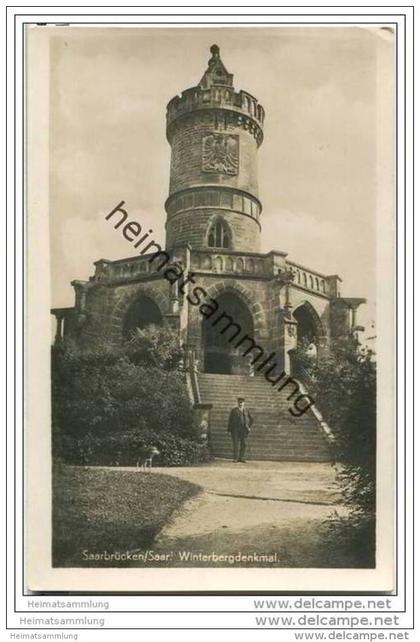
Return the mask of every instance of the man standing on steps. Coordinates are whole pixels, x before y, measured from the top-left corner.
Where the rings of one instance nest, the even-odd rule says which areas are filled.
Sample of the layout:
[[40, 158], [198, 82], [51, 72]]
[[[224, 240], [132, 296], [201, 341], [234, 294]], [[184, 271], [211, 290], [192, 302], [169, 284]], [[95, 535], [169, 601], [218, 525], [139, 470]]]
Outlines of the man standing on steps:
[[229, 418], [227, 431], [231, 434], [233, 446], [233, 458], [235, 462], [240, 462], [245, 463], [246, 440], [250, 432], [253, 421], [253, 419], [249, 411], [245, 407], [245, 399], [240, 396], [237, 400], [237, 406], [231, 410]]

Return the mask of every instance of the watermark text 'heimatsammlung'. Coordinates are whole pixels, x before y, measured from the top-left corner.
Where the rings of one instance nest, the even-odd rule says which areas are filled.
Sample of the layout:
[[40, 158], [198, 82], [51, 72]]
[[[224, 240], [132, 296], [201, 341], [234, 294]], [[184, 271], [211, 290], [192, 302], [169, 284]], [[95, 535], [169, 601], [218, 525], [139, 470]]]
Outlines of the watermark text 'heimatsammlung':
[[[287, 397], [288, 401], [293, 399], [293, 404], [288, 411], [295, 417], [301, 417], [316, 401], [308, 394], [302, 393], [300, 384], [283, 370], [279, 372], [280, 368], [274, 360], [277, 354], [273, 351], [267, 356], [266, 351], [248, 334], [243, 332], [241, 325], [232, 316], [221, 310], [217, 301], [209, 296], [205, 288], [196, 284], [196, 273], [190, 272], [186, 273], [178, 262], [172, 262], [170, 253], [162, 249], [161, 245], [150, 239], [153, 230], [144, 233], [141, 224], [136, 220], [128, 220], [128, 213], [122, 206], [126, 203], [122, 200], [104, 218], [114, 223], [114, 229], [120, 229], [125, 239], [131, 243], [137, 249], [142, 247], [138, 254], [146, 257], [150, 265], [154, 266], [155, 270], [162, 273], [162, 277], [172, 284], [177, 282], [179, 291], [187, 300], [190, 305], [197, 306], [205, 321], [218, 328], [219, 332], [227, 337], [227, 341], [237, 349], [241, 349], [243, 357], [249, 357], [255, 373], [259, 372], [264, 374], [265, 379], [279, 392], [289, 386], [293, 387]], [[184, 289], [188, 285], [188, 292]]]

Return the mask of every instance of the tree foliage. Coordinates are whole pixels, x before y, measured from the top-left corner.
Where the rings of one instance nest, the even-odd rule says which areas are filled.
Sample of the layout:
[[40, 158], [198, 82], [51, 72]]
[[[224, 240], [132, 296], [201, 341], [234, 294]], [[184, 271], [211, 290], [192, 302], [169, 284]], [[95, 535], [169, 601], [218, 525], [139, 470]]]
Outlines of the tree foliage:
[[179, 343], [178, 334], [166, 326], [150, 325], [143, 328], [137, 328], [133, 331], [129, 340], [125, 345], [125, 351], [133, 362], [152, 366], [166, 370], [175, 370], [182, 364], [183, 358], [183, 353]]
[[114, 438], [124, 443], [123, 434], [145, 433], [165, 433], [173, 438], [194, 439], [191, 408], [187, 392], [184, 373], [180, 367], [181, 351], [176, 338], [169, 328], [148, 328], [135, 334], [129, 342], [119, 347], [104, 345], [87, 350], [81, 350], [74, 346], [66, 345], [55, 346], [52, 350], [52, 416], [55, 453], [63, 453], [64, 442], [69, 449], [71, 440], [78, 444], [88, 444], [98, 440], [111, 445]]
[[341, 535], [351, 547], [360, 549], [360, 555], [365, 557], [368, 563], [372, 562], [374, 555], [376, 496], [376, 365], [374, 352], [367, 348], [362, 348], [352, 339], [347, 339], [338, 344], [330, 355], [314, 361], [307, 358], [303, 348], [298, 357], [308, 375], [307, 383], [319, 409], [333, 431], [335, 460], [337, 467], [337, 479], [341, 486], [344, 501], [349, 510], [348, 520], [337, 519], [333, 524], [334, 536]]

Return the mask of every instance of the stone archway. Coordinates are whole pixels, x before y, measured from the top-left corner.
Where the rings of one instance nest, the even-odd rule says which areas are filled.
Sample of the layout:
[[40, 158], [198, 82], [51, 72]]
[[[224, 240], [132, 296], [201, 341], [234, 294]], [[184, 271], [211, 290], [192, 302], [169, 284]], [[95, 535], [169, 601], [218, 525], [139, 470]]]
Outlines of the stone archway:
[[309, 345], [315, 346], [316, 351], [323, 346], [323, 342], [325, 337], [325, 331], [321, 320], [315, 309], [309, 302], [306, 301], [297, 306], [293, 312], [293, 316], [297, 323], [297, 346], [307, 347]]
[[[146, 284], [142, 284], [141, 287], [131, 288], [126, 288], [120, 293], [111, 313], [108, 318], [109, 336], [110, 340], [118, 345], [124, 338], [124, 329], [127, 317], [131, 308], [136, 304], [136, 301], [140, 301], [144, 298], [152, 301], [158, 309], [163, 321], [164, 317], [167, 312], [167, 298], [161, 290], [156, 285]], [[167, 288], [167, 282], [165, 284]]]
[[145, 295], [141, 295], [132, 302], [127, 311], [124, 319], [122, 331], [124, 339], [129, 339], [133, 331], [137, 328], [144, 328], [150, 325], [162, 325], [163, 319], [160, 309], [153, 299]]
[[[226, 290], [214, 298], [218, 306], [218, 312], [208, 318], [203, 317], [202, 326], [202, 334], [203, 364], [205, 372], [217, 374], [249, 374], [249, 361], [242, 355], [240, 349], [234, 347], [236, 339], [245, 335], [254, 338], [254, 326], [253, 317], [247, 305], [238, 294], [230, 290]], [[223, 315], [222, 319], [216, 323], [216, 319]]]
[[223, 293], [230, 293], [237, 296], [247, 307], [252, 316], [254, 328], [255, 337], [259, 342], [264, 343], [268, 329], [267, 320], [262, 301], [258, 300], [253, 292], [240, 281], [234, 279], [227, 281], [219, 281], [206, 288], [207, 297], [215, 299]]

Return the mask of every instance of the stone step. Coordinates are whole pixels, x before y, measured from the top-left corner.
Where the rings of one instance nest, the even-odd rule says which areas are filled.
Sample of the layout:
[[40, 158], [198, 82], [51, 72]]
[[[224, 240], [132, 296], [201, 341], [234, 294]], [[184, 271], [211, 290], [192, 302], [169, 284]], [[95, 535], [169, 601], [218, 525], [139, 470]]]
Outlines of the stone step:
[[[278, 444], [297, 444], [302, 445], [312, 444], [317, 445], [319, 444], [323, 446], [325, 443], [316, 436], [306, 439], [305, 438], [295, 439], [291, 437], [275, 435], [264, 438], [254, 434], [254, 435], [247, 438], [250, 443], [257, 443], [263, 445], [265, 447]], [[225, 440], [230, 442], [231, 439], [231, 435], [223, 436], [225, 435], [214, 431], [210, 433], [213, 441], [219, 443]]]
[[[308, 442], [300, 442], [281, 440], [274, 441], [270, 443], [264, 443], [257, 440], [249, 440], [248, 438], [247, 442], [250, 447], [262, 450], [291, 448], [300, 450], [308, 447]], [[225, 439], [216, 439], [214, 435], [210, 435], [210, 439], [211, 443], [218, 446], [231, 448], [232, 442], [231, 438]], [[309, 442], [314, 450], [328, 451], [328, 447], [321, 442], [316, 443], [314, 442]]]
[[[304, 442], [282, 441], [278, 441], [271, 444], [262, 443], [256, 440], [247, 440], [248, 445], [252, 448], [262, 450], [273, 449], [277, 449], [292, 448], [301, 450], [307, 448], [308, 444]], [[210, 440], [212, 444], [216, 444], [221, 447], [231, 448], [232, 442], [231, 438], [224, 440], [219, 440], [214, 438], [214, 436], [210, 436]], [[326, 447], [321, 443], [313, 444], [313, 448], [317, 450], [328, 450], [328, 447]]]
[[[331, 454], [327, 451], [312, 451], [310, 452], [301, 450], [285, 449], [276, 451], [258, 450], [250, 448], [247, 448], [246, 453], [246, 457], [251, 460], [257, 460], [262, 459], [275, 461], [282, 460], [296, 461], [296, 457], [303, 461], [331, 461]], [[233, 458], [232, 448], [219, 449], [221, 450], [217, 456], [224, 457], [231, 459]]]
[[[310, 452], [301, 450], [285, 449], [276, 451], [258, 450], [247, 448], [246, 451], [247, 458], [255, 460], [262, 459], [266, 459], [275, 461], [290, 458], [290, 460], [297, 456], [303, 460], [307, 461], [316, 460], [331, 461], [331, 455], [326, 451], [312, 451]], [[220, 449], [218, 456], [223, 456], [229, 458], [233, 458], [233, 452], [232, 448], [228, 448], [224, 449]]]
[[293, 416], [289, 411], [293, 404], [293, 398], [287, 399], [293, 390], [290, 385], [280, 392], [262, 376], [199, 374], [198, 380], [202, 403], [212, 403], [210, 444], [214, 455], [230, 459], [232, 455], [232, 445], [231, 438], [226, 429], [231, 408], [235, 405], [237, 396], [245, 396], [247, 407], [254, 416], [254, 424], [248, 440], [247, 458], [252, 459], [286, 461], [331, 461], [331, 456], [329, 446], [320, 428], [317, 420], [310, 410], [299, 417]]

